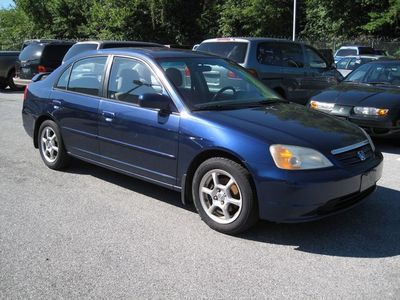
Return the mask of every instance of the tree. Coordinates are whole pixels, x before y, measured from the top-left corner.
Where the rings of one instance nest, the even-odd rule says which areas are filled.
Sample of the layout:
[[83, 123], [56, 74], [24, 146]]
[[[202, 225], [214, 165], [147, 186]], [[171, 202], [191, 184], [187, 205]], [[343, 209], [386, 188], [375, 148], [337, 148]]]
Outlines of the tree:
[[0, 50], [19, 50], [22, 42], [25, 36], [29, 36], [31, 33], [32, 23], [22, 10], [18, 8], [13, 8], [7, 9], [0, 10]]

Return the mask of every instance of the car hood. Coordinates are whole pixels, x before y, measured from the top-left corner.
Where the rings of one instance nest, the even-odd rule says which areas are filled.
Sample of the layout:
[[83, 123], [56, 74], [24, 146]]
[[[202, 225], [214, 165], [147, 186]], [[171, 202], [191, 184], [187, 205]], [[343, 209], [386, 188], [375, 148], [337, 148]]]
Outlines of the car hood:
[[346, 121], [337, 119], [321, 112], [311, 111], [300, 105], [283, 103], [276, 103], [260, 107], [218, 111], [205, 111], [197, 112], [196, 115], [201, 118], [213, 123], [231, 130], [239, 131], [249, 136], [255, 137], [270, 144], [286, 144], [310, 147], [326, 152], [357, 143], [366, 139], [364, 133], [356, 126]]
[[359, 106], [364, 106], [386, 108], [400, 107], [400, 88], [380, 86], [372, 86], [364, 84], [358, 84], [342, 82], [341, 84], [324, 91], [311, 98], [314, 100], [335, 103], [340, 105]]

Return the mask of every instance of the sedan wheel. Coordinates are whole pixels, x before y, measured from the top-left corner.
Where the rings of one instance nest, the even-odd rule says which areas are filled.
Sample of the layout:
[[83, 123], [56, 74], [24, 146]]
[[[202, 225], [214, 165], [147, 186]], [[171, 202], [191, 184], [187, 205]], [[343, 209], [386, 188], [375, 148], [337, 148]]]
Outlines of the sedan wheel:
[[53, 163], [57, 158], [58, 152], [59, 154], [58, 141], [57, 136], [51, 127], [47, 126], [42, 130], [41, 135], [41, 149], [43, 156], [48, 162]]
[[38, 144], [41, 156], [44, 162], [49, 168], [58, 170], [63, 168], [67, 166], [71, 159], [66, 150], [63, 143], [61, 135], [59, 129], [57, 125], [54, 121], [50, 120], [45, 120], [41, 125], [39, 129], [38, 136]]
[[240, 190], [236, 181], [230, 173], [220, 169], [213, 169], [206, 173], [201, 180], [199, 189], [200, 201], [203, 208], [209, 217], [218, 223], [223, 224], [227, 224], [235, 221], [241, 212], [242, 202], [242, 198]]
[[196, 208], [201, 218], [207, 225], [216, 230], [228, 234], [236, 234], [242, 232], [252, 226], [258, 219], [258, 213], [257, 204], [254, 191], [251, 184], [251, 177], [249, 172], [241, 165], [231, 160], [221, 157], [215, 157], [205, 161], [199, 166], [194, 175], [192, 184], [193, 198]]

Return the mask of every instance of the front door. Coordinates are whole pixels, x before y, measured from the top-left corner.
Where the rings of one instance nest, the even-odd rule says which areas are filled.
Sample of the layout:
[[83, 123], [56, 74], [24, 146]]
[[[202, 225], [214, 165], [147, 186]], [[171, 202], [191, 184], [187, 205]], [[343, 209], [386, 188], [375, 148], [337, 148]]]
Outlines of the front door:
[[146, 64], [140, 61], [129, 58], [115, 57], [111, 68], [106, 96], [108, 100], [104, 99], [100, 102], [99, 113], [99, 135], [100, 151], [104, 163], [134, 175], [169, 185], [176, 185], [176, 177], [178, 146], [178, 132], [180, 117], [176, 112], [164, 115], [157, 110], [139, 107], [138, 100], [139, 95], [147, 93], [166, 93], [154, 74]]

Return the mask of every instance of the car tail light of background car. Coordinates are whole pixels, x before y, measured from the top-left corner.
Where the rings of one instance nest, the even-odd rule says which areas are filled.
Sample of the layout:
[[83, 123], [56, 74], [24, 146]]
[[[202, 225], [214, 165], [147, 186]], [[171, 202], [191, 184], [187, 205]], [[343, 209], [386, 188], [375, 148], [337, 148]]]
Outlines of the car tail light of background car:
[[37, 71], [40, 73], [42, 73], [47, 72], [46, 67], [42, 65], [40, 65], [37, 67]]

